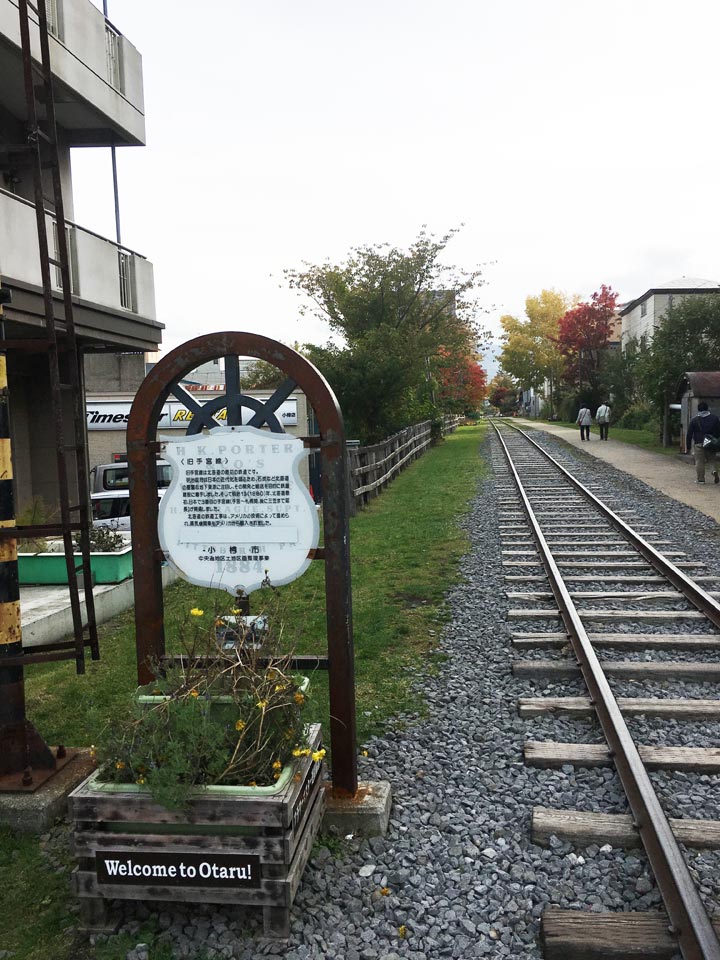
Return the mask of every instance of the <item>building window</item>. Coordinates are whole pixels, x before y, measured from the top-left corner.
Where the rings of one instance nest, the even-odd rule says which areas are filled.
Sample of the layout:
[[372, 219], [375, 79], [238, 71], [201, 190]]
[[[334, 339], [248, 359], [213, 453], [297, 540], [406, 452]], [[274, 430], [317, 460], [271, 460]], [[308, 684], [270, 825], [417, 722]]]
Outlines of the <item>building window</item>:
[[[70, 276], [70, 285], [72, 294], [78, 294], [77, 283], [77, 274], [74, 229], [72, 225], [65, 224], [68, 265]], [[59, 239], [57, 221], [53, 220], [52, 225], [54, 252], [54, 259], [60, 261]], [[62, 273], [60, 265], [53, 265], [55, 277], [55, 287], [59, 290], [63, 290]]]
[[644, 318], [647, 314], [647, 301], [644, 301], [640, 306], [640, 316]]
[[134, 259], [132, 254], [123, 250], [118, 250], [119, 283], [120, 291], [120, 302], [122, 307], [131, 311], [136, 312], [135, 278], [134, 271]]
[[117, 90], [122, 91], [123, 87], [122, 80], [122, 67], [121, 58], [120, 35], [110, 25], [106, 23], [105, 35], [106, 43], [106, 52], [107, 74], [108, 82]]
[[48, 32], [54, 36], [60, 38], [58, 6], [58, 0], [46, 0], [45, 6]]

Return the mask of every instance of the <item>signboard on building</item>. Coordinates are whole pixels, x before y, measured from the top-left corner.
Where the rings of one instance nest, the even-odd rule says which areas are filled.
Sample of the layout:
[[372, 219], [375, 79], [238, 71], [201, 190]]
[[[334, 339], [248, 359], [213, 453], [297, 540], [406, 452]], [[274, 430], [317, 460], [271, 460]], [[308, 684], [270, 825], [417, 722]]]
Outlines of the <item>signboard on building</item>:
[[[131, 406], [131, 401], [88, 401], [86, 405], [87, 430], [126, 430]], [[158, 429], [177, 428], [186, 429], [194, 414], [182, 403], [175, 401], [169, 401], [164, 404], [158, 423]], [[292, 397], [283, 401], [276, 413], [282, 426], [298, 426], [297, 399]], [[222, 425], [226, 419], [226, 410], [222, 409], [215, 414], [215, 418]], [[259, 396], [255, 399], [264, 403], [269, 397]]]
[[299, 462], [308, 453], [301, 440], [286, 434], [275, 434], [248, 426], [214, 428], [206, 435], [197, 435], [175, 439], [161, 438], [162, 457], [172, 464], [172, 482], [161, 503], [158, 522], [160, 544], [170, 564], [187, 580], [198, 585], [224, 589], [234, 595], [250, 592], [264, 584], [281, 585], [298, 578], [311, 563], [308, 553], [318, 545], [319, 527], [316, 507], [298, 472]]

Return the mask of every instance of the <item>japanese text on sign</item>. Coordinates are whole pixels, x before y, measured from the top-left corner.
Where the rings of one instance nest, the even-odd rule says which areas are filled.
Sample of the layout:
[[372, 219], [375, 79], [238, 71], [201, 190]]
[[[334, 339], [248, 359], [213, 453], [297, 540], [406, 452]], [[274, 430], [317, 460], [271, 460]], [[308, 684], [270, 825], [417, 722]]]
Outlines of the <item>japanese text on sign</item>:
[[280, 586], [302, 574], [309, 563], [308, 552], [318, 545], [319, 529], [316, 508], [298, 473], [299, 460], [307, 454], [301, 440], [284, 434], [273, 434], [247, 426], [231, 428], [216, 428], [208, 434], [164, 442], [164, 455], [173, 467], [173, 480], [162, 501], [159, 520], [160, 542], [170, 563], [190, 582], [225, 589], [232, 593], [249, 592], [265, 582]]

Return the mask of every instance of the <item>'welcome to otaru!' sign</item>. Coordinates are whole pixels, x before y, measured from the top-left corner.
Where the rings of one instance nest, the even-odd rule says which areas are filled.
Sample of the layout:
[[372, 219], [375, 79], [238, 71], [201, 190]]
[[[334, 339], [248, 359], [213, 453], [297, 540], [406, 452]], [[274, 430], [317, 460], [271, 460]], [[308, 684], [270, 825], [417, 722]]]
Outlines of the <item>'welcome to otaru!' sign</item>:
[[187, 886], [260, 887], [260, 861], [257, 855], [226, 855], [220, 854], [204, 855], [191, 853], [135, 852], [129, 854], [125, 851], [103, 851], [97, 853], [97, 880], [99, 884], [125, 884], [146, 885], [150, 883], [177, 886]]
[[248, 593], [266, 583], [281, 585], [298, 578], [310, 564], [309, 552], [318, 545], [319, 527], [316, 507], [299, 474], [300, 459], [308, 453], [300, 439], [247, 426], [213, 428], [208, 434], [162, 440], [163, 457], [172, 465], [172, 481], [161, 502], [158, 523], [159, 541], [169, 563], [188, 581], [200, 585], [224, 589], [234, 595]]

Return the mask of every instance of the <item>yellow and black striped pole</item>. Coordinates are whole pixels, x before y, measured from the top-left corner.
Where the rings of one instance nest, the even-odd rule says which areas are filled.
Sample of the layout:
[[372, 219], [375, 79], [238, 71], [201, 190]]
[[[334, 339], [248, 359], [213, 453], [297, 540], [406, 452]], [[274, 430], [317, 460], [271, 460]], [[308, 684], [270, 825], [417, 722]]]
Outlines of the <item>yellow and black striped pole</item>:
[[[22, 774], [24, 786], [32, 783], [32, 766], [46, 767], [55, 765], [52, 753], [26, 719], [23, 665], [4, 665], [4, 661], [16, 660], [22, 656], [22, 644], [17, 551], [17, 539], [12, 536], [0, 536], [0, 777]], [[9, 400], [6, 353], [0, 350], [0, 528], [16, 528], [14, 500], [12, 449], [10, 435]], [[0, 285], [0, 337], [5, 335], [2, 303], [7, 301], [6, 291]]]

